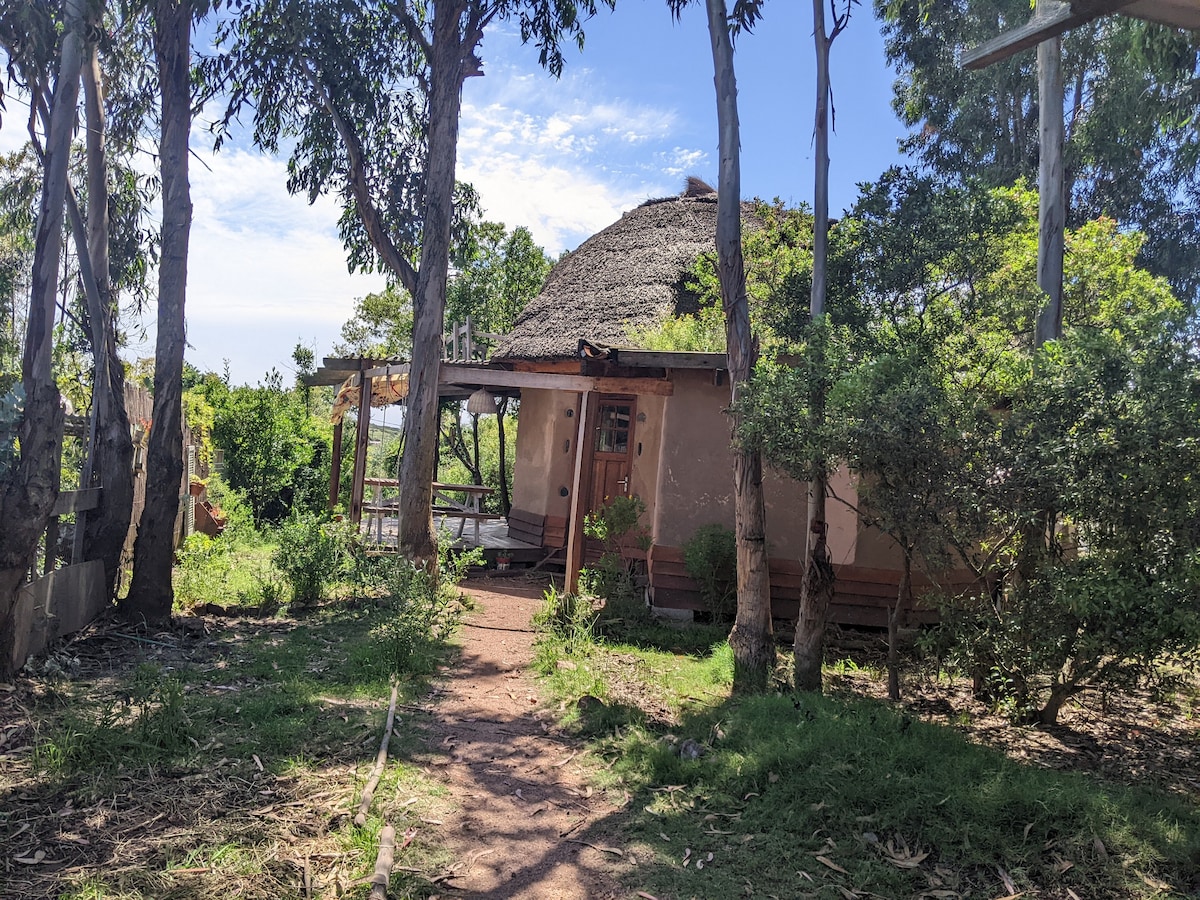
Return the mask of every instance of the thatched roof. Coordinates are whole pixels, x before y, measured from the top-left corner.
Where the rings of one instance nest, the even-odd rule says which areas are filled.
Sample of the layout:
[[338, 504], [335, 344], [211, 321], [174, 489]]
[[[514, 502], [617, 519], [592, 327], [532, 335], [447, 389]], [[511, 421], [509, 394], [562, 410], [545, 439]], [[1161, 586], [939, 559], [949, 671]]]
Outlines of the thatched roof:
[[628, 330], [648, 327], [671, 315], [694, 311], [694, 299], [685, 295], [682, 280], [699, 254], [715, 249], [717, 197], [706, 184], [690, 181], [684, 195], [647, 201], [592, 237], [554, 266], [541, 293], [523, 310], [511, 332], [504, 337], [492, 355], [492, 360], [574, 358], [581, 339], [603, 344], [625, 345]]

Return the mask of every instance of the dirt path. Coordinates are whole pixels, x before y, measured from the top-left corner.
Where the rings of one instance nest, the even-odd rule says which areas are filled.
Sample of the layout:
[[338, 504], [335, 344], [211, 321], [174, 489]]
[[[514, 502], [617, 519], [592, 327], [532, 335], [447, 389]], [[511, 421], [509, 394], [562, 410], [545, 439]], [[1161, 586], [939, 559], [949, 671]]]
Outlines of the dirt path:
[[448, 880], [455, 896], [546, 900], [585, 900], [629, 896], [613, 878], [615, 856], [595, 848], [607, 845], [589, 831], [615, 808], [610, 801], [587, 787], [583, 771], [574, 758], [581, 747], [553, 727], [553, 715], [542, 707], [529, 670], [535, 636], [530, 621], [541, 601], [542, 586], [516, 579], [480, 579], [462, 585], [478, 606], [462, 629], [462, 654], [438, 686], [432, 721], [427, 725], [432, 753], [428, 771], [448, 787], [456, 810], [442, 821], [441, 840], [456, 854], [458, 875]]

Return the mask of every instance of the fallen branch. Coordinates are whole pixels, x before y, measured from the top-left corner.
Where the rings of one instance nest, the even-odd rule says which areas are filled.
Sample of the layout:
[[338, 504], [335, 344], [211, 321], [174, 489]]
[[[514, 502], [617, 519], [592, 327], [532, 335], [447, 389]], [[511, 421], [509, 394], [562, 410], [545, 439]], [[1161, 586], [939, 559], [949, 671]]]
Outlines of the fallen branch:
[[381, 777], [386, 762], [389, 742], [395, 718], [396, 707], [398, 696], [398, 684], [393, 681], [389, 709], [379, 751], [377, 755], [373, 769], [363, 790], [358, 809], [354, 819], [354, 824], [360, 827], [365, 824], [368, 810]]
[[387, 900], [388, 887], [394, 861], [395, 839], [395, 828], [389, 824], [384, 827], [380, 836], [380, 844], [373, 876], [370, 881], [372, 886], [369, 896], [369, 900]]
[[582, 845], [588, 847], [597, 851], [623, 857], [625, 855], [623, 850], [615, 848], [598, 845], [586, 841], [575, 839], [567, 839], [567, 842]]

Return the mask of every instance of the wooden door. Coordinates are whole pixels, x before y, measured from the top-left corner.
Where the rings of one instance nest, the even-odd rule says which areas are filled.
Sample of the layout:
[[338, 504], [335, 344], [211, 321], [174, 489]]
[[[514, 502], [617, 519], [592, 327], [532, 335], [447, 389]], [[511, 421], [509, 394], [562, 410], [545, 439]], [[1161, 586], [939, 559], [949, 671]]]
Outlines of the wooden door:
[[588, 512], [593, 512], [601, 508], [613, 497], [630, 495], [630, 475], [633, 457], [636, 398], [604, 396], [598, 402], [592, 435], [590, 485]]

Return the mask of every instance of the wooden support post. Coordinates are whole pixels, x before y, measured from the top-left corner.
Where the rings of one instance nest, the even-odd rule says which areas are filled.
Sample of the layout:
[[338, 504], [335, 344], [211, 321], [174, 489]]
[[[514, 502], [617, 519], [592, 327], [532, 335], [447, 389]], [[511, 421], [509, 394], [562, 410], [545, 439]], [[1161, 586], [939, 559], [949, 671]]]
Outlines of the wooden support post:
[[364, 486], [369, 438], [370, 415], [373, 379], [363, 373], [360, 377], [360, 395], [358, 411], [351, 499], [350, 519], [356, 526], [361, 522]]
[[579, 574], [582, 567], [585, 536], [583, 532], [583, 524], [587, 509], [587, 499], [584, 495], [589, 483], [589, 473], [585, 473], [584, 468], [589, 455], [587, 449], [592, 436], [590, 428], [594, 395], [590, 392], [581, 392], [577, 415], [578, 423], [575, 450], [575, 457], [568, 530], [566, 570], [564, 591], [569, 594], [578, 592]]
[[328, 504], [328, 510], [331, 514], [336, 506], [339, 493], [342, 456], [343, 421], [339, 420], [334, 427], [332, 449]]
[[1035, 347], [1060, 337], [1062, 332], [1062, 301], [1065, 211], [1063, 152], [1064, 132], [1063, 78], [1061, 63], [1061, 38], [1055, 37], [1038, 44], [1038, 53], [1040, 141], [1039, 150], [1039, 215], [1038, 284], [1045, 296], [1044, 306], [1039, 315], [1036, 327]]

